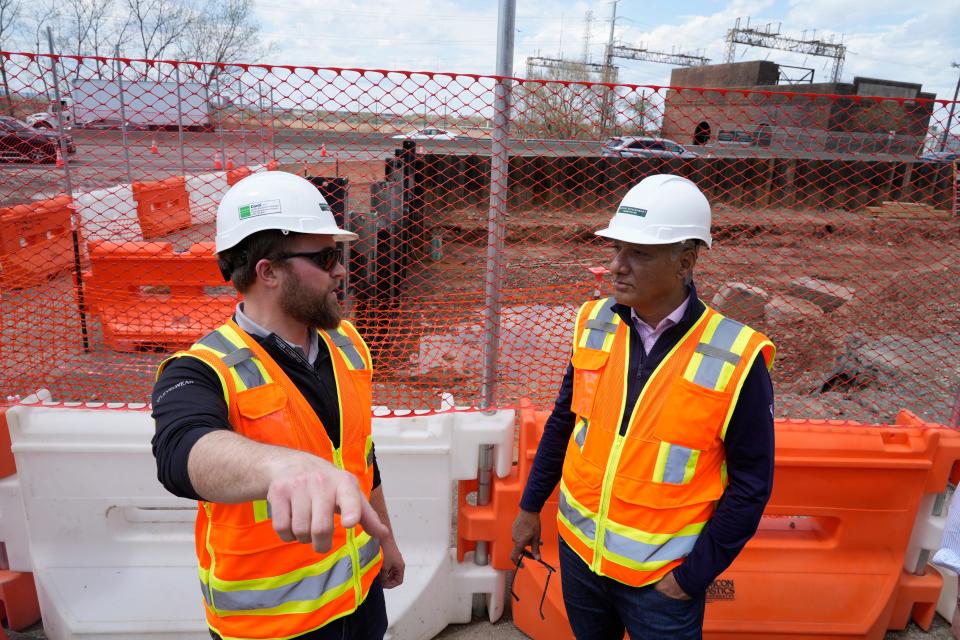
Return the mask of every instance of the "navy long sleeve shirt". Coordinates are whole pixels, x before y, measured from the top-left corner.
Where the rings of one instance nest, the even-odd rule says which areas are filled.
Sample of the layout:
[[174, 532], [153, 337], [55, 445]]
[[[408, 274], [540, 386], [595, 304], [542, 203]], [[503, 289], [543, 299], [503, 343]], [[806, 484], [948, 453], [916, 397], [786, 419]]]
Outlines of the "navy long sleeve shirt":
[[[724, 439], [728, 485], [717, 506], [716, 510], [683, 563], [673, 571], [681, 588], [690, 596], [705, 591], [712, 581], [729, 566], [755, 532], [772, 489], [774, 461], [773, 392], [771, 380], [762, 357], [758, 357], [746, 377]], [[568, 364], [552, 413], [546, 423], [520, 504], [524, 511], [539, 512], [560, 481], [565, 453], [575, 422], [575, 414], [570, 410], [573, 387], [573, 366]], [[619, 305], [613, 307], [633, 333], [630, 343], [628, 388], [626, 400], [628, 407], [635, 404], [643, 387], [660, 362], [696, 321], [705, 308], [691, 285], [689, 303], [682, 320], [659, 337], [650, 352], [646, 354], [632, 321], [630, 308]], [[624, 411], [624, 420], [629, 421], [630, 411]]]

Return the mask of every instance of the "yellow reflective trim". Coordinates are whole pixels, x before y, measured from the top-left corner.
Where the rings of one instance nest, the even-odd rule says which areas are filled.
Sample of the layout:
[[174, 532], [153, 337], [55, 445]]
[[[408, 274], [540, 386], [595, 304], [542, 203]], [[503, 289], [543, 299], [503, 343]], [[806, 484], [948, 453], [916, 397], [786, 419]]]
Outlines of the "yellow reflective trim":
[[221, 617], [226, 617], [242, 615], [249, 615], [266, 616], [286, 614], [292, 614], [311, 613], [341, 596], [348, 591], [354, 589], [354, 583], [359, 584], [359, 580], [355, 577], [340, 585], [327, 591], [319, 599], [292, 602], [266, 609], [221, 611], [217, 613]]
[[[731, 352], [742, 357], [745, 348], [753, 334], [753, 330], [745, 326], [739, 332], [730, 349]], [[716, 390], [725, 390], [736, 368], [732, 363], [724, 362], [717, 380], [715, 387]]]
[[689, 484], [691, 481], [695, 473], [698, 459], [700, 454], [700, 450], [692, 449], [690, 457], [686, 466], [683, 480], [683, 484]]
[[[576, 326], [579, 326], [584, 313], [588, 311], [588, 307], [594, 302], [592, 300], [587, 302], [583, 303], [577, 313], [573, 332], [572, 333], [572, 350], [575, 351], [578, 347], [578, 338], [576, 330]], [[584, 323], [589, 318], [583, 318]]]
[[270, 519], [267, 500], [254, 500], [252, 503], [254, 517], [254, 521], [258, 523]]
[[773, 346], [772, 342], [764, 341], [757, 345], [755, 351], [751, 354], [746, 354], [747, 360], [744, 374], [740, 376], [736, 387], [733, 391], [733, 396], [721, 430], [720, 436], [721, 440], [725, 439], [726, 432], [734, 410], [737, 404], [741, 390], [756, 357], [762, 357], [761, 350], [765, 345]]
[[[595, 319], [600, 312], [602, 310], [607, 299], [598, 300], [585, 319], [584, 325], [579, 340], [579, 348], [586, 348], [587, 339], [590, 333], [590, 329], [586, 327], [586, 321]], [[607, 346], [606, 342], [605, 340], [604, 347]]]
[[706, 522], [688, 524], [677, 531], [673, 533], [654, 533], [648, 532], [621, 524], [611, 520], [607, 520], [606, 527], [612, 531], [620, 535], [644, 544], [661, 545], [675, 537], [696, 535], [702, 532], [706, 525]]
[[720, 468], [721, 482], [724, 487], [726, 487], [728, 483], [727, 470], [726, 462], [724, 458], [721, 462]]
[[361, 358], [364, 359], [368, 369], [372, 371], [373, 367], [372, 362], [372, 355], [368, 346], [353, 324], [347, 320], [342, 320], [340, 325], [345, 325], [351, 329], [352, 338], [359, 338], [355, 342], [359, 342], [363, 349], [361, 353]]
[[[589, 538], [576, 526], [567, 519], [558, 508], [557, 512], [559, 521], [588, 548], [593, 548], [595, 541]], [[560, 489], [564, 494], [567, 500], [567, 503], [583, 516], [595, 522], [596, 523], [598, 518], [572, 497], [572, 494], [561, 479]]]
[[317, 576], [327, 572], [333, 565], [347, 557], [349, 550], [344, 546], [335, 553], [328, 556], [322, 560], [281, 575], [264, 578], [252, 578], [248, 580], [225, 580], [214, 575], [210, 576], [210, 586], [219, 591], [261, 591], [265, 589], [274, 589], [294, 583], [313, 576]]
[[[703, 333], [698, 341], [701, 343], [709, 343], [712, 339], [715, 332], [720, 323], [725, 318], [720, 314], [714, 313], [708, 321]], [[692, 383], [694, 379], [703, 359], [703, 353], [695, 352], [688, 363], [682, 377]]]
[[655, 482], [663, 482], [664, 475], [671, 447], [671, 443], [664, 441], [660, 442], [652, 479]]

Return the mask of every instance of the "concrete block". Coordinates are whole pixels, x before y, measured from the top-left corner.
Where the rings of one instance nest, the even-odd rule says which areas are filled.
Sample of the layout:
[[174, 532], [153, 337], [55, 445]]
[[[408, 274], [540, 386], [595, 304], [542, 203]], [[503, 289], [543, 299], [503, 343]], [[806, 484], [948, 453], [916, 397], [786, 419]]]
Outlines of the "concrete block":
[[789, 295], [775, 295], [765, 304], [764, 309], [767, 320], [774, 323], [822, 316], [824, 311], [815, 304], [807, 300]]
[[830, 313], [854, 298], [855, 290], [838, 284], [810, 277], [801, 277], [792, 281], [789, 287], [789, 292], [793, 295], [813, 303], [820, 307], [824, 312]]
[[765, 306], [769, 297], [762, 288], [740, 282], [735, 282], [724, 285], [711, 301], [713, 308], [736, 320], [752, 326], [756, 326], [762, 323], [765, 317]]

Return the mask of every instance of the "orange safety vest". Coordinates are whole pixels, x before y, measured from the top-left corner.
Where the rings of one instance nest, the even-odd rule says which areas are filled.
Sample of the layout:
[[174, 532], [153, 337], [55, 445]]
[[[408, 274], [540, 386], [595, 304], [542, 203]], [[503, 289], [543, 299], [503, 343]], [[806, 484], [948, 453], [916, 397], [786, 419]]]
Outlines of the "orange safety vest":
[[[633, 586], [643, 586], [659, 580], [688, 556], [727, 485], [723, 439], [744, 380], [758, 354], [762, 354], [769, 369], [774, 361], [775, 347], [766, 336], [707, 308], [649, 377], [634, 407], [625, 407], [631, 335], [628, 326], [613, 310], [613, 297], [585, 303], [577, 316], [572, 360], [574, 379], [571, 409], [576, 415], [576, 423], [567, 448], [561, 482], [558, 521], [560, 536], [595, 572]], [[631, 411], [625, 435], [619, 433], [626, 410]]]
[[[207, 624], [224, 639], [281, 639], [305, 634], [352, 612], [362, 603], [383, 562], [379, 542], [360, 527], [342, 528], [337, 515], [331, 551], [317, 554], [309, 544], [282, 541], [272, 527], [269, 505], [264, 499], [240, 504], [201, 502], [194, 531]], [[369, 351], [354, 327], [344, 320], [336, 330], [318, 332], [331, 352], [341, 414], [340, 447], [335, 450], [324, 426], [296, 386], [257, 342], [231, 320], [162, 364], [160, 370], [174, 357], [194, 357], [208, 364], [220, 377], [233, 431], [254, 440], [313, 453], [354, 474], [368, 498], [373, 485], [371, 419], [372, 369]]]

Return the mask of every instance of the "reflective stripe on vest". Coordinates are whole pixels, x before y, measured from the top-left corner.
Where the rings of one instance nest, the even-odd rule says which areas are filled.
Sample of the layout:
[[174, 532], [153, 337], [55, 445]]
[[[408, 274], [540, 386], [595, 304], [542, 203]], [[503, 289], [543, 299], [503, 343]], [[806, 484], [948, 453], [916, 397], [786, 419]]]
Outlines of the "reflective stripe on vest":
[[[354, 565], [352, 558], [346, 547], [341, 555], [326, 558], [323, 562], [304, 568], [280, 578], [267, 578], [234, 582], [212, 579], [214, 588], [201, 584], [203, 594], [209, 607], [215, 605], [220, 617], [242, 613], [247, 615], [283, 613], [287, 611], [318, 608], [353, 587]], [[361, 571], [377, 559], [380, 548], [378, 540], [364, 533], [358, 540], [358, 567]], [[291, 577], [298, 578], [290, 582]]]
[[587, 320], [585, 330], [579, 341], [579, 347], [609, 352], [612, 346], [614, 336], [621, 319], [613, 310], [616, 300], [611, 297], [595, 305]]
[[348, 366], [352, 370], [360, 370], [369, 368], [364, 359], [350, 338], [340, 326], [336, 329], [323, 332], [341, 353]]
[[[649, 533], [607, 520], [604, 529], [603, 547], [605, 551], [615, 554], [625, 561], [620, 563], [641, 570], [653, 570], [689, 554], [706, 523], [698, 523], [686, 526], [675, 534]], [[576, 504], [561, 480], [561, 490], [559, 494], [559, 513], [562, 519], [588, 547], [592, 548], [595, 544], [597, 527], [596, 516], [589, 515], [589, 510]]]
[[575, 441], [580, 449], [582, 450], [586, 437], [589, 423], [584, 417], [578, 417], [579, 419], [575, 428]]
[[719, 315], [715, 315], [710, 318], [694, 354], [684, 373], [684, 378], [700, 386], [713, 390], [724, 390], [741, 358], [744, 349], [753, 331], [742, 324]]

